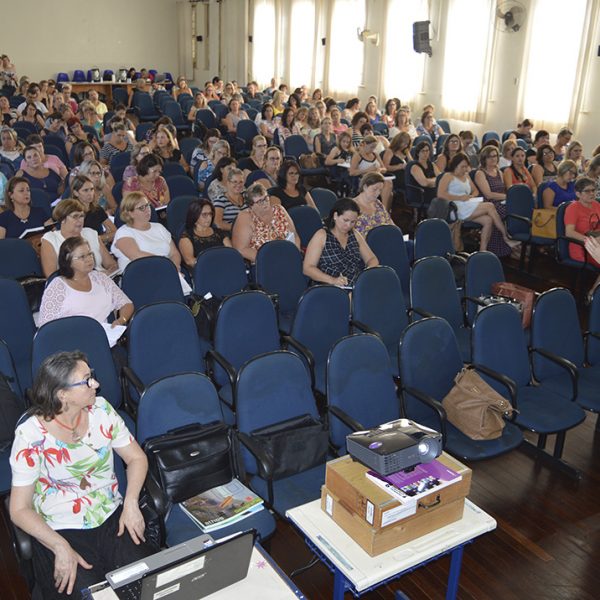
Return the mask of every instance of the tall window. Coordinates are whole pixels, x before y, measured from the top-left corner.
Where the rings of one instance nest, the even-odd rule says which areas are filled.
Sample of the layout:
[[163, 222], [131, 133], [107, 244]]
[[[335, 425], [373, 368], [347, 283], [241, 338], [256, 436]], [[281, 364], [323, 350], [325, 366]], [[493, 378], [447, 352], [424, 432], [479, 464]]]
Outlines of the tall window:
[[260, 87], [267, 87], [275, 73], [275, 52], [276, 30], [276, 17], [274, 0], [254, 0], [253, 29], [252, 58], [252, 69], [253, 77], [258, 83]]
[[486, 70], [488, 47], [494, 34], [494, 13], [495, 3], [490, 0], [449, 0], [444, 53], [444, 64], [442, 86], [442, 103], [445, 115], [468, 121], [482, 121], [484, 117], [482, 113], [487, 99], [484, 93], [486, 86]]
[[[526, 65], [522, 107], [523, 111], [522, 116], [530, 118], [535, 121], [536, 129], [544, 128], [555, 129], [569, 122], [577, 75], [581, 45], [583, 40], [587, 0], [570, 0], [568, 4], [558, 0], [536, 0], [528, 17], [535, 26], [530, 28], [529, 50]], [[560, 39], [558, 48], [553, 42]]]
[[384, 57], [384, 93], [386, 98], [397, 97], [404, 103], [412, 103], [422, 87], [425, 59], [426, 55], [416, 53], [413, 48], [413, 41], [412, 26], [413, 22], [427, 20], [428, 16], [427, 0], [415, 0], [411, 2], [404, 0], [389, 0], [386, 20], [387, 24]]
[[314, 45], [315, 15], [315, 5], [314, 0], [295, 0], [292, 6], [290, 25], [290, 43], [289, 47], [290, 63], [290, 69], [289, 82], [293, 88], [305, 85], [312, 88]]
[[365, 27], [365, 0], [335, 0], [331, 16], [331, 23], [329, 47], [328, 76], [328, 93], [343, 99], [355, 96], [362, 81], [362, 77], [364, 57], [364, 46], [357, 36], [357, 30]]

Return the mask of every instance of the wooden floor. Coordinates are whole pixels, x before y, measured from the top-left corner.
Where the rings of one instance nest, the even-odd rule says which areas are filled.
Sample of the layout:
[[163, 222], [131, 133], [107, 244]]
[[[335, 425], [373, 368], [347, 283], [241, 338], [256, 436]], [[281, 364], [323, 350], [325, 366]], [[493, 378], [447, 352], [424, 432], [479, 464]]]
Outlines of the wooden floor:
[[[465, 549], [459, 594], [461, 600], [592, 600], [600, 597], [600, 434], [595, 430], [597, 415], [588, 415], [585, 422], [568, 434], [564, 454], [566, 461], [583, 472], [583, 479], [577, 482], [560, 472], [543, 465], [519, 450], [490, 461], [472, 464], [473, 480], [470, 498], [499, 522], [497, 530], [479, 538]], [[369, 599], [393, 599], [395, 589], [400, 589], [413, 600], [443, 599], [450, 559], [443, 558], [363, 597]], [[311, 556], [302, 539], [293, 527], [280, 521], [271, 545], [271, 554], [287, 574], [308, 563]], [[0, 519], [0, 600], [24, 600], [30, 598], [18, 573], [6, 527], [6, 517], [3, 512]], [[295, 578], [298, 586], [310, 600], [331, 598], [333, 577], [321, 563]], [[551, 261], [541, 258], [535, 271], [544, 274], [544, 279], [527, 278], [508, 272], [508, 279], [523, 282], [540, 290], [569, 282], [568, 274], [555, 267]]]

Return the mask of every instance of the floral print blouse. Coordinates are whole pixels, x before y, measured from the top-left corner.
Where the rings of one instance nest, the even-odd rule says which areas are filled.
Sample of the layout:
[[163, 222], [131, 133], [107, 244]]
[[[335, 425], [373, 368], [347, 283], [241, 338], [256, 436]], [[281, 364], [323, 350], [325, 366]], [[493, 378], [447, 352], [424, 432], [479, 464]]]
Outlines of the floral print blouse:
[[371, 216], [363, 213], [359, 216], [356, 224], [355, 229], [365, 237], [370, 230], [381, 225], [394, 225], [390, 215], [383, 205], [380, 200], [375, 200], [376, 211]]

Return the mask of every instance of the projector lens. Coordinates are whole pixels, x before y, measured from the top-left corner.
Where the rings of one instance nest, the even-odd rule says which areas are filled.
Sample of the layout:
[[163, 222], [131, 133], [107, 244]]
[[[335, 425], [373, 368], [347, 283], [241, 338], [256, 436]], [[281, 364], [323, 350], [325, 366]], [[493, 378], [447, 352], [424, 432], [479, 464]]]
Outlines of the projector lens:
[[429, 451], [429, 444], [425, 442], [420, 442], [418, 445], [418, 453], [421, 455], [426, 455]]

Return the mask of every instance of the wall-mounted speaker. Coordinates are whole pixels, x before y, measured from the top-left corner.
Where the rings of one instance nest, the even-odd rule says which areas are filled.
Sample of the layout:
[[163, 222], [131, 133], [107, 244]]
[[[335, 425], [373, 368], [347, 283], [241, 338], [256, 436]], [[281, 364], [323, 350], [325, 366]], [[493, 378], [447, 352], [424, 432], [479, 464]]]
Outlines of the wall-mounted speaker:
[[427, 53], [431, 58], [432, 54], [432, 49], [430, 44], [429, 29], [430, 21], [413, 22], [413, 47], [415, 52], [420, 53]]

